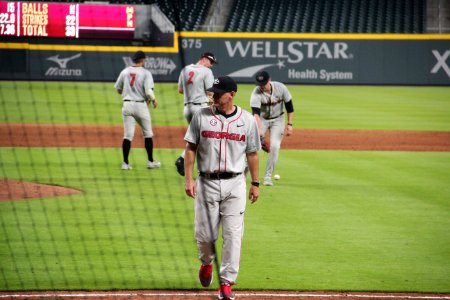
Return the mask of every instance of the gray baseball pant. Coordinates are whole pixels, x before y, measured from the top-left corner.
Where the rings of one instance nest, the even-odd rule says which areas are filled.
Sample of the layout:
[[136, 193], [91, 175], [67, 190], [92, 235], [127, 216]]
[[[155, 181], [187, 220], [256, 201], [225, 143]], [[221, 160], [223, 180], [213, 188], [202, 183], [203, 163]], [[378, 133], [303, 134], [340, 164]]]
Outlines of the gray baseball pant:
[[284, 115], [282, 115], [277, 118], [268, 120], [261, 117], [262, 126], [261, 130], [264, 137], [268, 129], [270, 132], [270, 152], [268, 155], [268, 159], [266, 165], [265, 174], [264, 178], [271, 178], [277, 162], [279, 157], [279, 153], [281, 145], [282, 140], [284, 136], [285, 125], [284, 122]]
[[200, 177], [197, 180], [197, 193], [195, 201], [195, 237], [198, 245], [199, 257], [203, 264], [209, 264], [213, 261], [215, 256], [214, 249], [214, 244], [218, 237], [220, 224], [222, 224], [222, 236], [223, 240], [222, 255], [222, 259], [220, 269], [220, 283], [227, 282], [234, 284], [238, 274], [240, 262], [241, 247], [244, 229], [244, 215], [246, 204], [246, 185], [245, 176], [242, 174], [233, 178], [224, 180], [211, 180]]

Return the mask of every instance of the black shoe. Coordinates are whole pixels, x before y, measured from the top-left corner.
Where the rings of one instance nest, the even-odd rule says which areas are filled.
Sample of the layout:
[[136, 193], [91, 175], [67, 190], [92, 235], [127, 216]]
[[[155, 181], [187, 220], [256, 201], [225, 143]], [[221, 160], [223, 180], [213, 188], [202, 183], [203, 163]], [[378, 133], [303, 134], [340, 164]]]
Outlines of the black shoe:
[[184, 158], [180, 156], [176, 161], [175, 163], [177, 170], [177, 171], [181, 176], [185, 176], [184, 162]]

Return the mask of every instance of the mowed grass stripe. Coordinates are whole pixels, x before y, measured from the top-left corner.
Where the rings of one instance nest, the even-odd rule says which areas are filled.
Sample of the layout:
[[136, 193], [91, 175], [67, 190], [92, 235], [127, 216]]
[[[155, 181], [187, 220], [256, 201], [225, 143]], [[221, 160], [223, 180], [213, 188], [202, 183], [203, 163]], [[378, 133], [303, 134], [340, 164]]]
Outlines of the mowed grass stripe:
[[[283, 151], [276, 171], [282, 178], [272, 187], [261, 187], [261, 201], [247, 208], [240, 286], [249, 289], [417, 291], [448, 292], [449, 235], [448, 202], [450, 193], [447, 183], [450, 177], [446, 163], [450, 154], [440, 153], [321, 151]], [[4, 177], [36, 181], [40, 173], [46, 174], [40, 182], [66, 185], [83, 190], [84, 195], [15, 202], [1, 203], [2, 243], [9, 245], [0, 249], [5, 277], [11, 279], [3, 289], [59, 289], [192, 288], [196, 286], [198, 264], [193, 236], [193, 201], [184, 195], [183, 182], [172, 165], [178, 151], [157, 149], [164, 168], [155, 172], [145, 169], [145, 157], [143, 149], [133, 149], [131, 159], [136, 164], [132, 173], [119, 170], [120, 150], [114, 149], [1, 148], [0, 152], [3, 164]], [[420, 188], [415, 188], [424, 177], [423, 170], [427, 170], [428, 178]], [[261, 154], [261, 169], [265, 163], [265, 157]], [[48, 163], [35, 163], [46, 158]]]
[[[447, 232], [450, 222], [446, 217], [449, 211], [447, 201], [450, 191], [440, 174], [429, 176], [420, 189], [416, 189], [417, 181], [424, 177], [421, 169], [414, 170], [415, 163], [429, 169], [445, 172], [446, 181], [450, 178], [450, 173], [442, 163], [448, 158], [448, 154], [428, 155], [417, 155], [408, 153], [334, 152], [284, 151], [281, 157], [283, 161], [277, 171], [282, 179], [272, 188], [263, 188], [261, 203], [264, 208], [262, 214], [257, 208], [250, 212], [252, 220], [248, 221], [246, 239], [251, 239], [248, 244], [253, 246], [248, 252], [266, 262], [262, 265], [246, 265], [255, 273], [266, 279], [265, 283], [286, 286], [286, 278], [298, 278], [298, 285], [307, 289], [326, 289], [331, 285], [338, 290], [346, 290], [350, 285], [352, 290], [370, 290], [375, 287], [393, 291], [395, 285], [408, 286], [409, 291], [426, 290], [426, 286], [432, 282], [444, 289], [449, 289], [445, 278], [449, 275], [448, 265], [445, 261], [449, 256], [443, 252], [450, 250], [448, 243], [450, 238]], [[258, 235], [254, 231], [264, 232], [264, 247], [256, 247]], [[423, 266], [417, 267], [420, 260], [426, 262]], [[398, 158], [400, 167], [393, 168]], [[409, 161], [409, 167], [404, 164]], [[395, 169], [399, 172], [390, 172]]]
[[[450, 87], [333, 86], [289, 85], [289, 89], [293, 97], [296, 114], [295, 115], [294, 128], [405, 130], [450, 131], [450, 102], [448, 98]], [[0, 113], [0, 121], [15, 123], [19, 122], [49, 124], [122, 124], [121, 113], [121, 98], [113, 88], [113, 83], [85, 82], [15, 82], [1, 81], [0, 86], [0, 107], [4, 108]], [[155, 91], [160, 105], [156, 110], [150, 108], [154, 126], [187, 126], [183, 114], [183, 96], [179, 94], [175, 83], [156, 83]], [[249, 99], [254, 86], [250, 84], [240, 84], [235, 103], [250, 111]]]

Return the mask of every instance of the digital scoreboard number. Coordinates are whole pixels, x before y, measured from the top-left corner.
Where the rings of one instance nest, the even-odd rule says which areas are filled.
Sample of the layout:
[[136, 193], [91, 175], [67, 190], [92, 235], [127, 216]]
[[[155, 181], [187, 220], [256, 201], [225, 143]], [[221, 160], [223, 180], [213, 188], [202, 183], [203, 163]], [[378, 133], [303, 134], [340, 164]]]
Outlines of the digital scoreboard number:
[[23, 37], [71, 38], [116, 39], [135, 39], [135, 6], [131, 5], [76, 4], [72, 3], [53, 3], [31, 2], [10, 2], [0, 1], [0, 36]]

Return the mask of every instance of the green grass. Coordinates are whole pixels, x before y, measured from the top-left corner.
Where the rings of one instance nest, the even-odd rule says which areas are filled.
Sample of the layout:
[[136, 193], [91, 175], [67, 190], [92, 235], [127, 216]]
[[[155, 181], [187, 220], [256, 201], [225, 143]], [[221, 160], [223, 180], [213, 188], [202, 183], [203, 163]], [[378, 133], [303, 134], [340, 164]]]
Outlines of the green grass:
[[4, 177], [72, 187], [83, 191], [82, 195], [15, 202], [0, 203], [1, 226], [0, 231], [0, 267], [3, 276], [0, 280], [0, 290], [57, 289], [95, 289], [160, 287], [169, 288], [186, 288], [195, 286], [195, 278], [189, 274], [198, 268], [192, 229], [192, 200], [184, 196], [182, 178], [167, 167], [174, 156], [174, 151], [158, 151], [158, 157], [166, 164], [166, 168], [152, 172], [146, 169], [145, 155], [142, 150], [134, 149], [131, 156], [135, 169], [131, 172], [123, 172], [120, 168], [120, 150], [114, 149], [19, 149], [0, 148], [2, 165], [0, 177]]
[[[246, 284], [252, 274], [258, 274], [265, 286], [286, 289], [336, 290], [435, 291], [448, 292], [450, 288], [450, 233], [449, 204], [450, 190], [449, 183], [448, 153], [355, 152], [295, 151], [283, 151], [277, 172], [283, 178], [272, 188], [262, 189], [263, 198], [260, 205], [247, 215], [246, 228], [246, 248], [252, 260], [244, 260], [241, 275], [244, 286], [261, 286], [261, 282]], [[254, 260], [265, 262], [256, 265]], [[264, 233], [262, 243], [260, 233]]]
[[[246, 228], [238, 289], [253, 289], [450, 292], [450, 222], [449, 153], [321, 151], [292, 151], [284, 150], [276, 171], [283, 177], [272, 187], [262, 187], [260, 201], [247, 207]], [[156, 149], [155, 156], [164, 163], [161, 170], [146, 170], [144, 150], [133, 148], [131, 160], [135, 168], [130, 172], [120, 171], [120, 149], [0, 148], [1, 177], [13, 178], [67, 186], [83, 190], [83, 195], [0, 203], [0, 267], [1, 271], [0, 290], [97, 289], [186, 289], [199, 288], [197, 281], [198, 264], [193, 233], [193, 200], [185, 196], [182, 178], [176, 174], [173, 162], [179, 150]], [[261, 157], [261, 167], [266, 162], [264, 153]]]
[[411, 130], [450, 131], [450, 87], [389, 87], [373, 86], [369, 87], [363, 86], [310, 86], [299, 88], [295, 98], [300, 100], [299, 117], [300, 127], [311, 128], [365, 129], [388, 130]]
[[[449, 152], [290, 151], [282, 150], [276, 172], [283, 178], [272, 187], [261, 187], [261, 199], [246, 210], [246, 229], [237, 289], [258, 289], [362, 291], [450, 292], [450, 183]], [[130, 158], [134, 168], [131, 172], [120, 171], [121, 148], [4, 148], [0, 150], [0, 177], [66, 186], [82, 190], [82, 195], [7, 202], [0, 202], [0, 290], [197, 289], [198, 260], [193, 233], [193, 200], [185, 196], [183, 179], [175, 172], [174, 162], [181, 149], [155, 149], [155, 157], [163, 163], [161, 170], [147, 170], [144, 150], [133, 148]], [[295, 128], [412, 130], [450, 131], [450, 87], [293, 86], [289, 86], [295, 102]], [[83, 124], [121, 125], [121, 100], [111, 83], [38, 82], [14, 82], [0, 81], [0, 123]], [[186, 126], [182, 111], [182, 96], [177, 93], [175, 84], [157, 83], [158, 110], [151, 109], [154, 126]], [[247, 109], [253, 86], [240, 84], [236, 103]], [[265, 164], [266, 154], [261, 153], [261, 174]]]
[[[295, 128], [350, 129], [450, 131], [450, 87], [400, 87], [362, 86], [306, 86], [290, 85], [289, 88], [293, 96], [295, 111]], [[121, 98], [115, 91], [112, 83], [36, 82], [11, 82], [1, 81], [0, 86], [0, 122], [12, 122], [80, 124], [122, 124], [121, 115]], [[177, 93], [176, 83], [157, 83], [155, 92], [160, 106], [155, 110], [151, 109], [154, 126], [168, 125], [185, 126], [183, 114], [183, 97]], [[237, 96], [236, 103], [249, 110], [249, 99], [254, 85], [240, 84]]]

